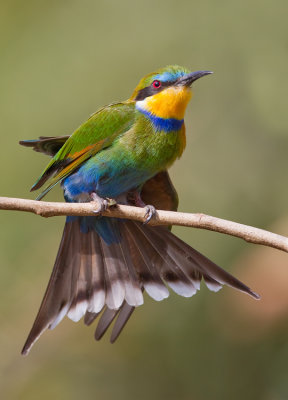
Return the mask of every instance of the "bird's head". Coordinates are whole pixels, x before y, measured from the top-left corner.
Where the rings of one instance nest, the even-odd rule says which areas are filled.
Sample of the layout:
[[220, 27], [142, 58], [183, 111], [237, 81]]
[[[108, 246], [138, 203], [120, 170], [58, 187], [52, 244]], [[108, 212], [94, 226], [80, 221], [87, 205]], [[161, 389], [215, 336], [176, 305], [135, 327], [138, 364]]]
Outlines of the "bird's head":
[[131, 101], [135, 101], [138, 109], [151, 113], [156, 116], [162, 118], [170, 118], [183, 119], [186, 107], [192, 95], [191, 86], [194, 81], [204, 76], [213, 73], [210, 71], [200, 71], [192, 72], [183, 67], [177, 66], [168, 66], [149, 74], [143, 78], [141, 80], [135, 89], [130, 99]]

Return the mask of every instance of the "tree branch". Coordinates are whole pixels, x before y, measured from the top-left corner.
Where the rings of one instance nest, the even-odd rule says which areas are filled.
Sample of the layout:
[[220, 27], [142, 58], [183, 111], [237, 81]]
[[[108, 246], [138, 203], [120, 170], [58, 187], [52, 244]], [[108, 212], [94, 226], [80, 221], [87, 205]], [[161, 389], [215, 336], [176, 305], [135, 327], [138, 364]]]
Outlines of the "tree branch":
[[[157, 210], [156, 214], [149, 223], [149, 225], [174, 225], [192, 227], [214, 231], [244, 239], [246, 241], [251, 243], [264, 245], [288, 252], [288, 238], [274, 233], [257, 228], [203, 214], [196, 214]], [[99, 206], [98, 202], [82, 203], [42, 202], [31, 200], [14, 198], [0, 197], [0, 210], [9, 210], [30, 212], [44, 217], [61, 216], [96, 216], [95, 211]], [[114, 205], [102, 213], [103, 216], [130, 219], [145, 222], [145, 209], [126, 205]]]

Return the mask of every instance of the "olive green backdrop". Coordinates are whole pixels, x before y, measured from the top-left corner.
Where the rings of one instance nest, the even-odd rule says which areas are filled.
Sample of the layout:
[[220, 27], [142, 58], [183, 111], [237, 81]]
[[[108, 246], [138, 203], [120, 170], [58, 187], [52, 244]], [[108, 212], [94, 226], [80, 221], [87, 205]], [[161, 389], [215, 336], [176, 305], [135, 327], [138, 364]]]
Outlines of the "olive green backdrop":
[[[2, 0], [0, 4], [0, 178], [1, 196], [35, 198], [29, 190], [48, 160], [44, 156], [18, 146], [18, 140], [35, 138], [41, 135], [61, 135], [70, 133], [93, 112], [102, 105], [128, 98], [141, 77], [157, 68], [170, 64], [185, 65], [193, 70], [210, 69], [215, 74], [195, 83], [193, 98], [187, 112], [187, 149], [181, 160], [172, 168], [171, 173], [180, 197], [180, 210], [190, 212], [201, 212], [288, 234], [288, 131], [287, 99], [288, 47], [287, 0], [249, 0], [157, 1], [69, 0], [39, 1]], [[146, 298], [144, 306], [137, 311], [116, 344], [110, 345], [108, 337], [97, 343], [93, 339], [93, 329], [66, 319], [53, 331], [46, 332], [27, 358], [20, 356], [20, 350], [32, 324], [48, 281], [62, 232], [64, 218], [45, 219], [22, 213], [0, 211], [0, 392], [3, 399], [156, 399], [244, 399], [285, 400], [288, 396], [288, 255], [215, 233], [176, 227], [174, 232], [262, 294], [263, 299], [259, 303], [227, 287], [215, 295], [205, 288], [192, 299], [184, 299], [173, 295], [161, 304]], [[58, 187], [46, 199], [62, 200]]]

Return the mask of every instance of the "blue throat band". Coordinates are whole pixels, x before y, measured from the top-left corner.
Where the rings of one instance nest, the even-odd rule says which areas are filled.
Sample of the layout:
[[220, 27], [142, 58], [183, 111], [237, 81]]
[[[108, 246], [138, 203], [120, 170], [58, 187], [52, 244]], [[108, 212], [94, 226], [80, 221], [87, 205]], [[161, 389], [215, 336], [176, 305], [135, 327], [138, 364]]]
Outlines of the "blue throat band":
[[164, 131], [168, 133], [173, 131], [177, 131], [181, 129], [182, 125], [183, 125], [184, 119], [181, 120], [173, 118], [164, 118], [158, 117], [154, 115], [148, 111], [141, 109], [136, 106], [137, 110], [139, 111], [149, 118], [152, 123], [157, 131]]

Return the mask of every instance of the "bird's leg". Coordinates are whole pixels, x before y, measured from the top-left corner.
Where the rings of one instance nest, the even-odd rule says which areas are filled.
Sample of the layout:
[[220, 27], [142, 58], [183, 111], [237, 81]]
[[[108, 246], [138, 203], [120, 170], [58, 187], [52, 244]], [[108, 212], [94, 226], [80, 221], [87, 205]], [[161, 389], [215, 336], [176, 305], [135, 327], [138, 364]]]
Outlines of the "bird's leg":
[[144, 224], [146, 224], [155, 216], [156, 212], [156, 210], [154, 206], [152, 205], [146, 205], [143, 201], [140, 194], [140, 190], [138, 189], [136, 189], [135, 191], [129, 192], [127, 197], [129, 201], [133, 203], [136, 207], [141, 207], [145, 208], [146, 212], [145, 213], [145, 219]]
[[94, 212], [98, 214], [103, 213], [101, 212], [106, 211], [109, 205], [109, 201], [105, 198], [100, 197], [97, 193], [93, 192], [90, 195], [92, 203], [93, 202], [97, 202], [99, 206], [98, 207], [97, 209], [92, 212]]

